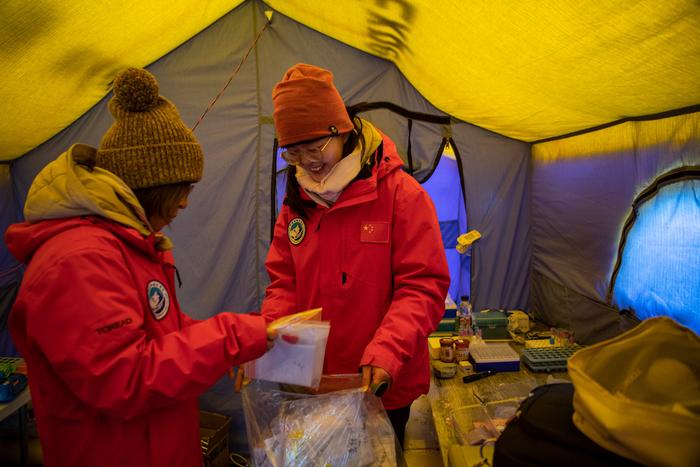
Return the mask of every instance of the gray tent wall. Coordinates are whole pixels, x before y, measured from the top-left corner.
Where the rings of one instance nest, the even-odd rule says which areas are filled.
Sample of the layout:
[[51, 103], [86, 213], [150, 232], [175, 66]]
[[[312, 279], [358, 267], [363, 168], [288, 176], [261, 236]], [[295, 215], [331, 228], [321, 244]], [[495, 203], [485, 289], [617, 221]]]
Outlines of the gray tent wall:
[[[592, 153], [574, 158], [566, 158], [545, 162], [533, 159], [532, 182], [532, 308], [536, 316], [553, 325], [573, 330], [579, 342], [593, 343], [613, 336], [635, 324], [635, 319], [628, 315], [622, 315], [606, 302], [606, 296], [618, 250], [623, 225], [631, 211], [632, 204], [637, 195], [661, 174], [678, 167], [700, 164], [700, 128], [693, 127], [691, 138], [681, 144], [673, 137], [668, 141], [651, 146], [640, 146], [637, 141], [645, 141], [641, 134], [684, 134], [693, 118], [689, 115], [674, 120], [671, 128], [668, 120], [661, 119], [642, 122], [627, 122], [629, 140], [636, 143], [631, 149], [604, 153]], [[600, 130], [599, 137], [606, 138], [605, 130]]]
[[[259, 309], [268, 279], [263, 265], [270, 241], [273, 134], [271, 90], [289, 66], [300, 61], [333, 69], [338, 88], [348, 104], [388, 100], [406, 109], [429, 114], [443, 115], [419, 94], [392, 64], [347, 46], [275, 13], [271, 24], [232, 83], [195, 132], [205, 152], [205, 175], [191, 195], [189, 207], [180, 214], [167, 233], [174, 239], [176, 260], [184, 285], [177, 293], [183, 309], [194, 318], [207, 318], [222, 310], [251, 311]], [[453, 134], [462, 162], [469, 226], [484, 234], [474, 248], [472, 288], [475, 309], [490, 307], [527, 308], [529, 297], [529, 192], [528, 185], [530, 146], [462, 122], [454, 122], [450, 128], [415, 122], [412, 134], [412, 149], [416, 178], [428, 175], [444, 132]], [[206, 30], [148, 67], [159, 79], [161, 94], [174, 101], [186, 123], [192, 126], [213, 96], [217, 94], [266, 20], [262, 3], [253, 0], [239, 6]], [[106, 106], [109, 95], [66, 129], [12, 164], [12, 184], [17, 196], [15, 207], [22, 206], [31, 182], [40, 169], [76, 141], [96, 145], [113, 120]], [[408, 134], [406, 120], [388, 111], [376, 110], [364, 115], [395, 140], [400, 152], [405, 155]], [[238, 414], [240, 400], [231, 396], [231, 385], [223, 379], [203, 400], [204, 407]], [[234, 417], [233, 434], [242, 432], [242, 417]], [[232, 439], [233, 446], [245, 446], [245, 439]]]

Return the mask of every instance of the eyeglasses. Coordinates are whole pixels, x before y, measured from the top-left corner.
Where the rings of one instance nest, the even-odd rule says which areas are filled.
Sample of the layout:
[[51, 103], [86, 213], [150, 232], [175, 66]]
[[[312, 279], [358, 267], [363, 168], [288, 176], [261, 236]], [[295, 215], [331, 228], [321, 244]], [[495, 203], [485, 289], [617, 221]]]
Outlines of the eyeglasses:
[[290, 165], [299, 165], [304, 155], [313, 160], [317, 160], [323, 157], [323, 152], [326, 148], [334, 136], [332, 134], [325, 143], [320, 147], [306, 149], [292, 148], [286, 149], [280, 156]]

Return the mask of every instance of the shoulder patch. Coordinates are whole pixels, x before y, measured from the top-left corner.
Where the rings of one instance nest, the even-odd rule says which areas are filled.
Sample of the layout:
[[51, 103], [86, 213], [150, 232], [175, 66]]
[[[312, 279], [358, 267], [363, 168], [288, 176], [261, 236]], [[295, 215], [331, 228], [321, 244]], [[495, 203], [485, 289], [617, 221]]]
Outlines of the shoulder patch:
[[296, 217], [291, 220], [288, 225], [288, 237], [289, 241], [292, 245], [296, 245], [300, 244], [303, 240], [305, 236], [306, 231], [306, 227], [304, 222], [302, 218]]
[[170, 303], [169, 295], [165, 286], [160, 281], [153, 280], [148, 283], [147, 288], [147, 298], [149, 306], [156, 320], [160, 320], [166, 316], [168, 312]]

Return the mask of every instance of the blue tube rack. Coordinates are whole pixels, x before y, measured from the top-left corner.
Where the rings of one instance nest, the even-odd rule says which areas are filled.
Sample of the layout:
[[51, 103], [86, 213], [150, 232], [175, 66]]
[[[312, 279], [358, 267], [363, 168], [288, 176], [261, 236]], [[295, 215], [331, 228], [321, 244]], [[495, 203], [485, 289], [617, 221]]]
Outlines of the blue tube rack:
[[521, 358], [524, 364], [534, 372], [550, 372], [567, 371], [567, 361], [575, 352], [585, 347], [576, 344], [571, 346], [563, 347], [535, 348], [527, 348], [523, 349]]

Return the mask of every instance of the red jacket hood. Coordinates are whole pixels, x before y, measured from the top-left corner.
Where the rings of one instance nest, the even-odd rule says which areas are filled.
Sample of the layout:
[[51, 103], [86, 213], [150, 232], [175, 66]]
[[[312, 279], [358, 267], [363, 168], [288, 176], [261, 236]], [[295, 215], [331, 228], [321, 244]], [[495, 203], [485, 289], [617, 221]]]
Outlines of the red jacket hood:
[[380, 164], [374, 169], [377, 179], [381, 179], [393, 171], [403, 167], [403, 161], [399, 156], [394, 142], [384, 134], [382, 134], [382, 142], [383, 158]]
[[54, 219], [31, 223], [25, 222], [12, 225], [5, 231], [4, 239], [8, 249], [19, 261], [26, 264], [37, 249], [50, 239], [68, 230], [85, 226], [97, 225], [109, 231], [126, 243], [147, 255], [152, 256], [158, 255], [155, 247], [156, 235], [145, 237], [135, 230], [107, 220], [97, 216], [86, 216], [61, 219]]

